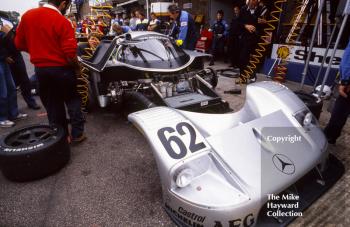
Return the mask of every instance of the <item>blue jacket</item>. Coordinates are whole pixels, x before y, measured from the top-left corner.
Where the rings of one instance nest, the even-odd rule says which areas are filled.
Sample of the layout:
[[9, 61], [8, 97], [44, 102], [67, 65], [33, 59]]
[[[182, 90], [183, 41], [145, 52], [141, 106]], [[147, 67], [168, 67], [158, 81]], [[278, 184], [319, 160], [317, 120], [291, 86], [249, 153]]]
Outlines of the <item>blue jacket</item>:
[[340, 69], [341, 81], [346, 81], [348, 84], [350, 81], [350, 40], [346, 48], [340, 65]]
[[129, 26], [121, 26], [123, 31], [123, 33], [127, 33], [132, 30], [131, 29]]
[[221, 34], [226, 37], [228, 35], [229, 29], [229, 27], [228, 23], [224, 20], [220, 20], [222, 21], [215, 20], [213, 24], [211, 25], [211, 29], [214, 33], [216, 35]]
[[197, 38], [195, 24], [194, 20], [191, 15], [187, 12], [182, 10], [178, 20], [179, 32], [177, 39], [185, 41], [184, 42], [184, 43], [188, 42], [193, 39], [196, 40]]

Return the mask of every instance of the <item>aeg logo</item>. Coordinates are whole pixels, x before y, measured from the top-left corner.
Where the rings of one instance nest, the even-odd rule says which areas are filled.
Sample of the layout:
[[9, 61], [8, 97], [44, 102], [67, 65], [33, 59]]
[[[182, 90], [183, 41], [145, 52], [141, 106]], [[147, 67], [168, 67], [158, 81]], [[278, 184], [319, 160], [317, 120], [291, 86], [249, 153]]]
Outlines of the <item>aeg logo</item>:
[[[229, 221], [229, 227], [248, 227], [252, 226], [255, 222], [255, 220], [253, 214], [248, 214], [245, 218], [241, 219], [237, 219]], [[223, 227], [222, 223], [219, 221], [215, 221], [215, 226], [213, 227]]]

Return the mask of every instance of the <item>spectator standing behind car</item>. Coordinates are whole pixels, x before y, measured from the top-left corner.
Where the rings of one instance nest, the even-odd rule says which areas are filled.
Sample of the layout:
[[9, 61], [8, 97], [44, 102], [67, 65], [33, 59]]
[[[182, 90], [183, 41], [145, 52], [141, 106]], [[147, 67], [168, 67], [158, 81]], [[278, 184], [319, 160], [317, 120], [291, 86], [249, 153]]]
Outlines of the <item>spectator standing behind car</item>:
[[213, 33], [213, 41], [211, 49], [211, 52], [213, 56], [209, 65], [214, 65], [214, 61], [219, 57], [223, 55], [224, 51], [225, 44], [228, 33], [229, 27], [227, 23], [223, 18], [224, 16], [224, 11], [220, 9], [217, 13], [216, 19], [213, 24], [212, 24], [210, 29]]
[[68, 122], [66, 117], [65, 104], [69, 113], [72, 129], [70, 138], [72, 142], [77, 143], [82, 141], [86, 138], [84, 135], [84, 119], [81, 110], [81, 101], [77, 91], [77, 79], [80, 75], [81, 71], [76, 52], [77, 50], [77, 43], [74, 35], [74, 31], [69, 21], [63, 16], [70, 5], [71, 0], [48, 0], [48, 4], [46, 4], [42, 7], [30, 10], [24, 14], [16, 32], [15, 41], [16, 47], [20, 50], [30, 52], [31, 60], [35, 67], [35, 72], [39, 81], [40, 97], [47, 111], [49, 123], [60, 125], [64, 128], [68, 137]]
[[129, 25], [132, 30], [135, 30], [136, 28], [137, 22], [138, 18], [136, 17], [134, 12], [131, 12], [130, 16]]
[[239, 22], [240, 11], [240, 7], [236, 6], [234, 6], [234, 11], [233, 18], [230, 25], [228, 41], [228, 57], [230, 61], [232, 67], [237, 68], [238, 68], [239, 64], [240, 48], [239, 41], [240, 43], [241, 33], [241, 28]]
[[[198, 37], [197, 33], [196, 32], [195, 22], [193, 18], [189, 13], [181, 9], [175, 4], [168, 6], [168, 10], [170, 14], [170, 16], [175, 22], [177, 26], [177, 28], [174, 27], [173, 31], [179, 31], [176, 35], [176, 44], [181, 47], [185, 49], [192, 50], [194, 50]], [[171, 34], [172, 37], [175, 34]]]
[[9, 55], [8, 56], [8, 51], [6, 47], [7, 39], [7, 33], [12, 29], [6, 25], [3, 27], [0, 19], [0, 127], [11, 127], [15, 125], [15, 120], [26, 118], [28, 114], [19, 113], [17, 103], [17, 96], [16, 89], [11, 73], [10, 69], [7, 63]]
[[138, 19], [136, 22], [136, 26], [135, 31], [147, 31], [147, 26], [148, 28], [149, 21], [145, 16], [144, 12], [140, 11], [142, 10], [137, 10], [135, 13]]
[[151, 18], [151, 19], [148, 26], [148, 31], [160, 32], [160, 27], [161, 21], [159, 20], [154, 12], [153, 12], [150, 14]]
[[119, 23], [117, 24], [122, 25], [123, 25], [123, 19], [120, 14], [116, 14], [115, 18], [111, 20], [111, 24]]
[[335, 144], [340, 135], [343, 128], [350, 114], [350, 40], [344, 52], [340, 66], [340, 73], [341, 79], [339, 87], [339, 97], [336, 99], [334, 107], [328, 124], [324, 130], [326, 136], [330, 144]]

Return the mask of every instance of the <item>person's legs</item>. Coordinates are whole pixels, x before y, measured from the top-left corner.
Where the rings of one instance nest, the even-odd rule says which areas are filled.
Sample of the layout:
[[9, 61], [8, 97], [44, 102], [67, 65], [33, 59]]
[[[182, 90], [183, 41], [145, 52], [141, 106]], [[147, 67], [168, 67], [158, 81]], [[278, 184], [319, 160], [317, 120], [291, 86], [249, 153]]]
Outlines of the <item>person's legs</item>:
[[81, 99], [77, 91], [77, 80], [73, 70], [67, 69], [66, 69], [62, 75], [62, 79], [64, 83], [65, 88], [62, 95], [64, 99], [64, 103], [66, 104], [68, 112], [70, 118], [71, 128], [72, 126], [71, 135], [73, 139], [73, 140], [82, 136], [83, 136], [84, 130], [84, 124], [85, 120], [81, 110]]
[[224, 53], [225, 45], [225, 40], [223, 36], [222, 38], [218, 39], [217, 48], [217, 58], [221, 58], [220, 59], [223, 57]]
[[11, 73], [9, 66], [6, 64], [5, 63], [3, 68], [5, 77], [5, 78], [7, 90], [7, 108], [8, 112], [7, 115], [9, 120], [13, 120], [17, 118], [19, 115], [17, 101], [17, 94], [16, 89]]
[[65, 88], [64, 82], [61, 78], [63, 73], [63, 70], [57, 67], [50, 67], [46, 68], [36, 68], [36, 74], [38, 78], [39, 82], [40, 96], [42, 102], [47, 112], [48, 118], [50, 124], [55, 124], [59, 125], [63, 127], [68, 136], [68, 123], [66, 117], [66, 111], [65, 111], [63, 95]]
[[22, 95], [29, 108], [38, 109], [38, 106], [34, 98], [31, 93], [31, 86], [26, 69], [25, 63], [21, 54], [18, 54], [14, 59], [15, 63], [14, 63], [10, 65], [12, 76], [13, 74], [16, 86], [20, 86], [21, 92]]
[[7, 97], [7, 85], [5, 77], [5, 72], [4, 67], [5, 63], [0, 61], [0, 122], [3, 121], [8, 120], [8, 109], [7, 102], [8, 104]]
[[347, 99], [341, 96], [339, 96], [336, 101], [332, 112], [331, 117], [325, 129], [324, 128], [324, 132], [330, 144], [331, 142], [333, 145], [341, 134], [341, 132], [350, 114], [350, 95]]
[[217, 54], [217, 49], [218, 39], [215, 37], [214, 36], [212, 43], [211, 51], [212, 57], [210, 63], [210, 65], [214, 65], [215, 60], [216, 62]]
[[255, 53], [254, 52], [256, 44], [255, 37], [243, 37], [240, 42], [240, 74], [241, 74], [240, 78], [243, 83], [249, 83], [250, 81], [250, 79], [255, 79], [255, 76], [256, 78], [254, 71], [252, 74], [249, 70], [248, 72], [248, 67], [251, 55]]
[[239, 59], [239, 64], [240, 72], [241, 76], [243, 74], [245, 69], [249, 62], [250, 57], [249, 46], [246, 40], [247, 39], [242, 38], [240, 41], [240, 45], [241, 49]]
[[239, 37], [234, 37], [232, 41], [232, 48], [230, 52], [231, 56], [231, 62], [233, 67], [238, 67], [239, 65], [240, 48], [239, 41]]

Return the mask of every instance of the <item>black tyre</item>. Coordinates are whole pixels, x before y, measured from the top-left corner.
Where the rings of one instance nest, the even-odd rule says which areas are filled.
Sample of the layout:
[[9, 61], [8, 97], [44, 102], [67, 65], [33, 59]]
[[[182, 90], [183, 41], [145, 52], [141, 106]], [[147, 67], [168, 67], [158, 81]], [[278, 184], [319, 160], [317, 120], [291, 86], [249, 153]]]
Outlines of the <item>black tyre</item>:
[[89, 84], [88, 99], [87, 103], [87, 107], [86, 107], [88, 112], [92, 112], [97, 110], [98, 109], [98, 105], [97, 94], [95, 90], [95, 89], [91, 83], [93, 82], [90, 82]]
[[0, 143], [0, 167], [4, 176], [10, 180], [19, 182], [35, 180], [45, 177], [56, 172], [66, 165], [70, 158], [70, 149], [64, 131], [62, 127], [45, 125], [32, 125], [16, 130], [1, 138]]
[[317, 119], [321, 118], [320, 117], [321, 111], [322, 113], [323, 102], [322, 100], [310, 94], [305, 93], [300, 91], [295, 92], [295, 93], [305, 104]]

